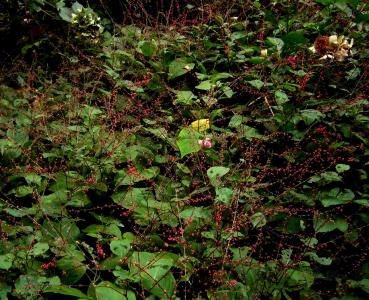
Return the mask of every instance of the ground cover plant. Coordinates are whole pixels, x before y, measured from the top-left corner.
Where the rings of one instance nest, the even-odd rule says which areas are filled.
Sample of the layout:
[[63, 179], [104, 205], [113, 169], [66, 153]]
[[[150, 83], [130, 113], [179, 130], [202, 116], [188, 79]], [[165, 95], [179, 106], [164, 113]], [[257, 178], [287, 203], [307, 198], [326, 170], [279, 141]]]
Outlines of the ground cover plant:
[[144, 1], [3, 1], [0, 13], [1, 50], [0, 131], [0, 299], [88, 299], [92, 300], [175, 299], [369, 299], [368, 225], [369, 221], [368, 147], [369, 143], [369, 78], [368, 67], [369, 3], [360, 0], [270, 1], [212, 1], [208, 2]]

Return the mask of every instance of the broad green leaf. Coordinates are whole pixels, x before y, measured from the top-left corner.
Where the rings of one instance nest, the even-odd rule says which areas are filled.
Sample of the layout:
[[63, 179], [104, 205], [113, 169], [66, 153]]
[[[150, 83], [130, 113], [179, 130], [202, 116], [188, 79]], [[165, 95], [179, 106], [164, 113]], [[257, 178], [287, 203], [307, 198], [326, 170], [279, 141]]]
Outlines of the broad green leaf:
[[59, 286], [55, 285], [56, 286], [51, 286], [46, 288], [44, 291], [46, 293], [52, 293], [64, 295], [71, 296], [82, 299], [88, 299], [88, 296], [80, 291], [80, 290], [68, 286], [62, 285]]
[[247, 140], [251, 140], [255, 138], [258, 139], [262, 139], [263, 137], [264, 136], [260, 134], [258, 130], [254, 128], [247, 125], [242, 125], [238, 127], [238, 129], [239, 137], [243, 137], [247, 139]]
[[72, 7], [73, 12], [78, 13], [82, 11], [84, 7], [77, 1], [75, 1], [72, 6], [71, 9]]
[[138, 44], [140, 51], [141, 49], [142, 54], [146, 57], [151, 57], [154, 53], [156, 49], [156, 45], [149, 41], [142, 41]]
[[118, 187], [124, 185], [132, 185], [137, 182], [143, 181], [154, 178], [158, 175], [160, 171], [158, 167], [154, 166], [146, 169], [140, 170], [135, 170], [138, 171], [132, 174], [128, 174], [128, 173], [122, 170], [123, 171], [118, 171], [117, 174], [115, 181], [116, 181], [116, 187]]
[[342, 173], [349, 170], [350, 168], [350, 166], [346, 164], [337, 164], [336, 167], [335, 167], [338, 173]]
[[284, 43], [282, 39], [273, 37], [268, 37], [265, 42], [267, 47], [272, 47], [274, 48], [278, 51], [282, 50]]
[[225, 96], [229, 98], [231, 98], [234, 94], [233, 90], [228, 86], [227, 85], [223, 85], [222, 88], [222, 90]]
[[304, 254], [308, 256], [318, 263], [326, 266], [331, 265], [333, 260], [330, 258], [323, 257], [319, 257], [315, 252], [306, 252], [308, 253]]
[[286, 94], [282, 91], [275, 91], [275, 99], [277, 104], [280, 105], [281, 105], [289, 101], [287, 94]]
[[9, 129], [7, 132], [7, 137], [11, 140], [12, 140], [23, 147], [29, 140], [29, 135], [27, 130], [23, 129]]
[[321, 216], [314, 216], [313, 221], [313, 226], [316, 233], [324, 233], [332, 231], [336, 229], [337, 227], [333, 219], [327, 219]]
[[14, 193], [16, 197], [24, 197], [33, 193], [34, 189], [32, 186], [28, 185], [21, 185], [23, 186], [18, 186], [16, 189], [11, 191], [11, 193]]
[[183, 58], [180, 58], [176, 59], [169, 64], [169, 73], [168, 75], [170, 80], [174, 79], [187, 73], [192, 70], [195, 66], [195, 64], [188, 61], [188, 59]]
[[73, 257], [70, 257], [66, 256], [59, 260], [56, 265], [59, 270], [66, 272], [66, 276], [63, 277], [63, 283], [68, 284], [73, 284], [77, 282], [83, 277], [86, 272], [87, 268], [84, 263], [83, 263], [79, 260]]
[[173, 259], [169, 258], [164, 254], [158, 253], [138, 252], [134, 252], [131, 257], [129, 261], [129, 266], [132, 276], [135, 275], [137, 276], [137, 280], [141, 282], [144, 288], [149, 291], [153, 294], [161, 298], [169, 298], [173, 295], [175, 288], [175, 280], [173, 275], [170, 270], [174, 263]]
[[180, 214], [179, 216], [184, 219], [202, 219], [209, 220], [210, 216], [211, 218], [211, 213], [209, 209], [200, 207], [191, 207], [193, 208], [188, 208], [183, 210]]
[[56, 276], [47, 278], [43, 276], [39, 276], [37, 273], [30, 272], [25, 275], [21, 275], [14, 284], [15, 290], [12, 290], [17, 297], [17, 299], [38, 299], [42, 291], [49, 286], [60, 286], [61, 284], [59, 277]]
[[287, 271], [287, 276], [288, 280], [287, 285], [290, 287], [299, 287], [304, 286], [302, 287], [308, 288], [313, 285], [314, 281], [314, 276], [309, 272], [305, 271], [301, 271], [294, 269], [290, 269], [288, 270]]
[[216, 188], [216, 199], [219, 203], [220, 202], [227, 204], [230, 204], [233, 194], [233, 190], [230, 188], [225, 187], [223, 188]]
[[72, 10], [70, 8], [66, 7], [61, 7], [59, 10], [59, 15], [61, 18], [63, 20], [70, 23], [71, 22], [71, 18]]
[[349, 226], [348, 222], [344, 219], [343, 218], [339, 218], [335, 220], [335, 222], [336, 228], [342, 232], [346, 232]]
[[37, 242], [33, 247], [30, 252], [30, 255], [37, 256], [39, 256], [43, 254], [49, 250], [49, 245], [47, 243]]
[[124, 208], [130, 209], [134, 208], [138, 206], [144, 206], [146, 207], [149, 200], [153, 200], [153, 194], [145, 188], [132, 188], [131, 190], [127, 192], [124, 199], [122, 203], [121, 203]]
[[304, 109], [306, 110], [301, 110], [300, 112], [302, 119], [305, 123], [306, 125], [310, 125], [315, 121], [317, 121], [325, 117], [325, 114], [324, 114], [317, 110], [311, 109]]
[[264, 82], [260, 80], [256, 79], [258, 80], [254, 80], [248, 81], [246, 82], [248, 83], [254, 87], [259, 90], [264, 86]]
[[232, 117], [228, 125], [228, 126], [232, 128], [236, 128], [240, 126], [243, 122], [247, 120], [247, 118], [243, 116], [237, 114], [233, 116]]
[[197, 152], [201, 149], [201, 147], [198, 142], [199, 138], [200, 139], [201, 135], [200, 133], [191, 128], [183, 128], [180, 132], [177, 139], [176, 143], [180, 151], [182, 159], [185, 155], [186, 155]]
[[4, 282], [0, 282], [0, 300], [8, 300], [7, 294], [11, 292], [12, 288], [12, 287], [8, 285]]
[[347, 17], [351, 17], [352, 15], [352, 9], [350, 8], [345, 0], [340, 0], [342, 1], [335, 1], [335, 3], [334, 3], [337, 8], [346, 14]]
[[113, 240], [110, 244], [110, 248], [112, 252], [113, 253], [119, 257], [121, 258], [126, 256], [130, 250], [130, 241], [128, 240]]
[[369, 22], [369, 13], [364, 14], [360, 13], [358, 13], [355, 20], [356, 23], [367, 22]]
[[28, 173], [30, 174], [24, 174], [24, 177], [27, 183], [30, 185], [34, 184], [38, 186], [41, 186], [42, 177], [39, 175], [32, 173]]
[[192, 105], [195, 99], [197, 99], [197, 97], [190, 91], [178, 91], [177, 94], [177, 96], [175, 100], [175, 104], [190, 105]]
[[127, 298], [125, 295], [125, 291], [124, 291], [113, 284], [109, 282], [102, 282], [95, 288], [96, 300], [127, 300]]
[[45, 220], [41, 229], [44, 236], [46, 238], [53, 240], [57, 238], [61, 238], [70, 242], [74, 242], [78, 237], [80, 233], [80, 231], [77, 225], [76, 224], [73, 220], [66, 218], [61, 219], [63, 220], [52, 222], [48, 220]]
[[103, 225], [99, 225], [94, 224], [90, 225], [82, 231], [88, 234], [86, 235], [97, 238], [101, 238], [103, 233], [104, 234], [105, 234], [113, 236], [119, 238], [121, 237], [121, 232], [119, 228], [116, 224]]
[[205, 80], [207, 81], [202, 81], [202, 82], [194, 88], [201, 90], [207, 90], [205, 91], [211, 90], [215, 85], [209, 80]]
[[7, 270], [9, 270], [12, 266], [14, 258], [14, 254], [10, 253], [7, 254], [1, 255], [0, 256], [0, 269]]
[[224, 79], [232, 78], [234, 76], [229, 73], [223, 72], [219, 72], [221, 73], [215, 73], [210, 76], [210, 78], [211, 82], [216, 83], [216, 82], [221, 80]]
[[369, 207], [369, 200], [367, 199], [356, 199], [358, 200], [353, 200], [353, 202], [366, 207]]
[[302, 31], [292, 31], [282, 37], [284, 44], [283, 49], [284, 47], [284, 51], [293, 51], [297, 50], [308, 42], [307, 38], [304, 35]]
[[348, 80], [355, 80], [361, 73], [361, 69], [356, 67], [346, 72], [347, 75], [344, 77]]
[[250, 217], [250, 220], [252, 224], [255, 228], [260, 228], [266, 225], [267, 221], [265, 215], [263, 213], [259, 212], [258, 212], [254, 214]]
[[355, 195], [354, 194], [351, 190], [347, 189], [343, 190], [345, 191], [340, 191], [340, 189], [338, 188], [334, 188], [328, 192], [322, 193], [322, 199], [321, 201], [324, 207], [328, 207], [330, 206], [346, 204], [350, 202], [354, 199]]
[[336, 0], [314, 0], [315, 2], [326, 6], [327, 5], [333, 4]]
[[230, 170], [231, 169], [226, 167], [220, 166], [214, 166], [216, 167], [212, 167], [207, 170], [207, 174], [209, 178], [212, 185], [214, 186], [218, 186], [220, 183], [220, 178], [227, 174]]

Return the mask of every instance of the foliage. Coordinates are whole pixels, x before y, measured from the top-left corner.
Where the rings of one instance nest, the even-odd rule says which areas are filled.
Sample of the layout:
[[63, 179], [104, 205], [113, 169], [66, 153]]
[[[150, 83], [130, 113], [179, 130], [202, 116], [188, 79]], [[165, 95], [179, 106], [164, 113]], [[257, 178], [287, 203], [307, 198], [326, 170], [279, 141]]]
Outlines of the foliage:
[[[176, 19], [164, 18], [169, 23], [155, 28], [138, 24], [120, 24], [109, 18], [102, 4], [35, 0], [26, 2], [35, 19], [68, 29], [24, 41], [21, 52], [5, 68], [0, 89], [0, 299], [95, 299], [367, 299], [369, 291], [369, 265], [367, 249], [369, 216], [368, 153], [369, 139], [368, 90], [368, 4], [358, 0], [295, 2], [289, 1], [255, 1], [246, 5], [218, 1], [198, 6], [188, 3]], [[203, 16], [199, 23], [193, 16]]]

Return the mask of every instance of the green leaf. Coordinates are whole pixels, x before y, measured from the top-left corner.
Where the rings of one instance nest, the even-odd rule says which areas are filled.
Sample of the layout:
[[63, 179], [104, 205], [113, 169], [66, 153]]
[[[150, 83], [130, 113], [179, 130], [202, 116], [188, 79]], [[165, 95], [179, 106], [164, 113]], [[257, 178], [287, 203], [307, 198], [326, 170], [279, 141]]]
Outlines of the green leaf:
[[314, 252], [307, 252], [306, 255], [308, 256], [318, 263], [322, 265], [329, 266], [327, 265], [331, 265], [332, 261], [332, 260], [333, 259], [324, 257], [320, 257]]
[[216, 83], [216, 82], [221, 80], [224, 79], [232, 78], [234, 76], [229, 73], [223, 72], [217, 73], [217, 72], [213, 74], [210, 77], [210, 79], [212, 83]]
[[137, 182], [143, 181], [154, 178], [158, 175], [160, 171], [158, 167], [154, 166], [146, 169], [141, 170], [137, 170], [137, 174], [128, 174], [124, 171], [118, 171], [116, 178], [116, 187], [118, 187], [124, 185], [132, 185]]
[[315, 121], [317, 121], [325, 117], [325, 114], [324, 114], [317, 110], [311, 109], [304, 109], [306, 110], [301, 110], [300, 112], [302, 119], [305, 123], [306, 125], [310, 125]]
[[202, 82], [194, 88], [201, 90], [207, 90], [205, 91], [211, 90], [215, 85], [209, 80], [205, 80], [207, 81], [202, 81]]
[[172, 259], [161, 253], [134, 252], [131, 257], [129, 261], [129, 267], [131, 274], [137, 275], [137, 280], [141, 282], [144, 288], [152, 293], [152, 294], [165, 299], [169, 298], [173, 295], [175, 288], [175, 280], [173, 275], [170, 270], [174, 263], [173, 259]]
[[197, 97], [190, 91], [178, 91], [177, 94], [177, 96], [175, 100], [175, 104], [190, 105], [192, 105], [195, 99], [197, 99]]
[[350, 169], [350, 166], [346, 164], [337, 164], [336, 167], [335, 167], [338, 173], [342, 173]]
[[329, 5], [333, 4], [336, 0], [315, 0], [315, 2], [326, 6]]
[[254, 214], [250, 217], [250, 220], [252, 224], [255, 228], [260, 228], [266, 225], [267, 221], [265, 215], [263, 213], [259, 212], [258, 212]]
[[16, 299], [38, 299], [42, 291], [49, 286], [57, 286], [61, 285], [60, 278], [56, 276], [49, 278], [44, 277], [36, 274], [32, 272], [30, 272], [25, 275], [20, 275], [15, 284], [15, 290], [13, 290], [18, 297]]
[[109, 282], [102, 282], [95, 288], [96, 300], [127, 300], [127, 297], [125, 296], [125, 292], [121, 289], [117, 287], [113, 284]]
[[84, 7], [77, 1], [75, 1], [72, 6], [72, 8], [73, 12], [78, 13], [82, 11]]
[[7, 137], [15, 142], [20, 145], [23, 146], [29, 141], [29, 135], [27, 130], [23, 129], [9, 129], [7, 132]]
[[303, 32], [299, 31], [292, 31], [282, 37], [283, 42], [285, 43], [283, 48], [284, 48], [285, 51], [293, 51], [298, 49], [304, 45], [308, 42], [308, 39], [304, 36]]
[[337, 8], [346, 14], [346, 16], [350, 18], [352, 15], [352, 9], [350, 8], [345, 0], [336, 0], [338, 1], [334, 1], [336, 2], [334, 3]]
[[361, 69], [356, 67], [346, 72], [347, 75], [344, 77], [348, 80], [355, 80], [361, 73]]
[[212, 167], [207, 170], [207, 174], [209, 178], [212, 185], [214, 186], [218, 186], [220, 183], [220, 178], [227, 174], [230, 170], [231, 169], [226, 167], [220, 166], [214, 166], [216, 167]]
[[282, 50], [284, 43], [282, 39], [273, 37], [268, 37], [265, 42], [267, 47], [272, 47], [274, 48], [278, 51]]
[[321, 201], [324, 207], [326, 207], [345, 204], [352, 201], [353, 200], [355, 196], [353, 192], [348, 189], [344, 189], [346, 190], [342, 191], [341, 192], [339, 188], [334, 188], [328, 192], [322, 193], [322, 199]]
[[356, 23], [367, 22], [369, 22], [369, 15], [367, 12], [366, 14], [358, 13], [355, 20]]
[[243, 116], [237, 114], [233, 116], [232, 117], [228, 125], [229, 127], [234, 128], [238, 128], [243, 122], [247, 120], [247, 118]]
[[33, 247], [30, 252], [30, 255], [37, 256], [39, 256], [43, 254], [49, 250], [49, 245], [47, 243], [37, 242]]
[[0, 300], [8, 300], [7, 294], [11, 292], [12, 288], [4, 282], [0, 282]]
[[293, 269], [289, 269], [288, 271], [287, 269], [287, 276], [288, 280], [287, 285], [290, 287], [304, 287], [308, 288], [313, 285], [314, 281], [314, 276], [306, 271], [301, 271]]
[[32, 186], [28, 185], [27, 186], [23, 185], [22, 186], [18, 186], [16, 189], [11, 191], [11, 193], [15, 192], [14, 193], [16, 197], [24, 197], [33, 193], [34, 190]]
[[314, 216], [313, 221], [313, 226], [316, 233], [323, 233], [330, 232], [336, 229], [337, 227], [333, 219], [325, 219], [324, 217], [320, 216]]
[[61, 18], [63, 20], [70, 23], [71, 22], [71, 18], [72, 10], [69, 8], [65, 7], [61, 7], [59, 10], [59, 15]]
[[169, 64], [169, 73], [168, 75], [170, 80], [174, 79], [187, 73], [192, 70], [195, 66], [195, 64], [188, 61], [188, 59], [184, 58], [180, 58], [176, 59]]
[[224, 94], [227, 98], [231, 98], [234, 94], [233, 90], [228, 86], [227, 85], [223, 85], [222, 90]]
[[34, 184], [38, 186], [41, 186], [42, 177], [38, 175], [33, 173], [28, 173], [30, 174], [24, 174], [24, 177], [27, 183], [30, 185]]
[[286, 94], [282, 91], [276, 91], [275, 94], [275, 99], [277, 104], [280, 105], [281, 105], [289, 101], [289, 99], [287, 95], [288, 94]]
[[264, 86], [264, 82], [260, 80], [256, 79], [258, 80], [245, 81], [248, 83], [252, 86], [259, 90]]
[[14, 258], [14, 254], [10, 253], [4, 255], [0, 255], [0, 269], [7, 270], [9, 270], [12, 266]]
[[43, 291], [46, 293], [53, 293], [65, 295], [83, 299], [88, 299], [88, 296], [80, 291], [78, 289], [63, 285], [59, 285], [61, 286], [52, 286], [48, 287]]
[[132, 188], [131, 190], [127, 192], [125, 196], [123, 201], [119, 203], [123, 206], [123, 207], [128, 209], [132, 209], [138, 206], [147, 206], [148, 201], [154, 199], [152, 193], [145, 188]]
[[180, 214], [179, 216], [184, 219], [189, 219], [193, 218], [194, 219], [203, 219], [207, 220], [211, 217], [211, 213], [209, 209], [200, 207], [191, 207], [193, 208], [188, 208], [183, 210]]
[[87, 268], [80, 260], [73, 257], [69, 257], [67, 256], [60, 259], [57, 263], [57, 268], [61, 270], [62, 271], [66, 272], [66, 276], [63, 276], [63, 283], [68, 284], [73, 284], [77, 282], [83, 277], [86, 272]]
[[144, 56], [147, 57], [151, 57], [155, 51], [156, 50], [156, 46], [151, 42], [147, 41], [142, 41], [138, 44], [139, 46], [139, 48]]
[[128, 240], [113, 240], [110, 244], [110, 250], [116, 255], [121, 258], [126, 256], [130, 250], [130, 241]]
[[346, 220], [342, 218], [339, 218], [335, 220], [335, 222], [336, 228], [342, 232], [346, 232], [349, 226], [347, 221]]
[[180, 132], [177, 139], [176, 143], [180, 151], [182, 159], [185, 155], [186, 155], [197, 152], [201, 149], [201, 147], [198, 142], [201, 136], [201, 134], [191, 128], [183, 128]]
[[366, 207], [369, 207], [369, 200], [367, 199], [356, 199], [358, 200], [353, 200], [353, 202]]
[[226, 188], [216, 188], [216, 200], [223, 203], [228, 204], [230, 204], [233, 194], [233, 190], [230, 188], [224, 187]]
[[259, 139], [263, 138], [263, 135], [260, 134], [258, 130], [254, 128], [247, 125], [242, 125], [238, 127], [238, 129], [239, 137], [243, 137], [247, 139], [247, 140], [251, 140], [255, 138]]

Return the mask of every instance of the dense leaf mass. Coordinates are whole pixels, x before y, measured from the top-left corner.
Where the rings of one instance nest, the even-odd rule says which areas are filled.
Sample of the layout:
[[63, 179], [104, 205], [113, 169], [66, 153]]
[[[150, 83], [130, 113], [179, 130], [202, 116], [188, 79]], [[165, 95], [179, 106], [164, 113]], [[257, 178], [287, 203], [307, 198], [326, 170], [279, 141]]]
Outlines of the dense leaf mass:
[[369, 299], [369, 183], [369, 99], [369, 3], [360, 0], [268, 1], [114, 1], [4, 0], [0, 5], [0, 242], [0, 299], [83, 299], [87, 300], [162, 299], [287, 299]]

